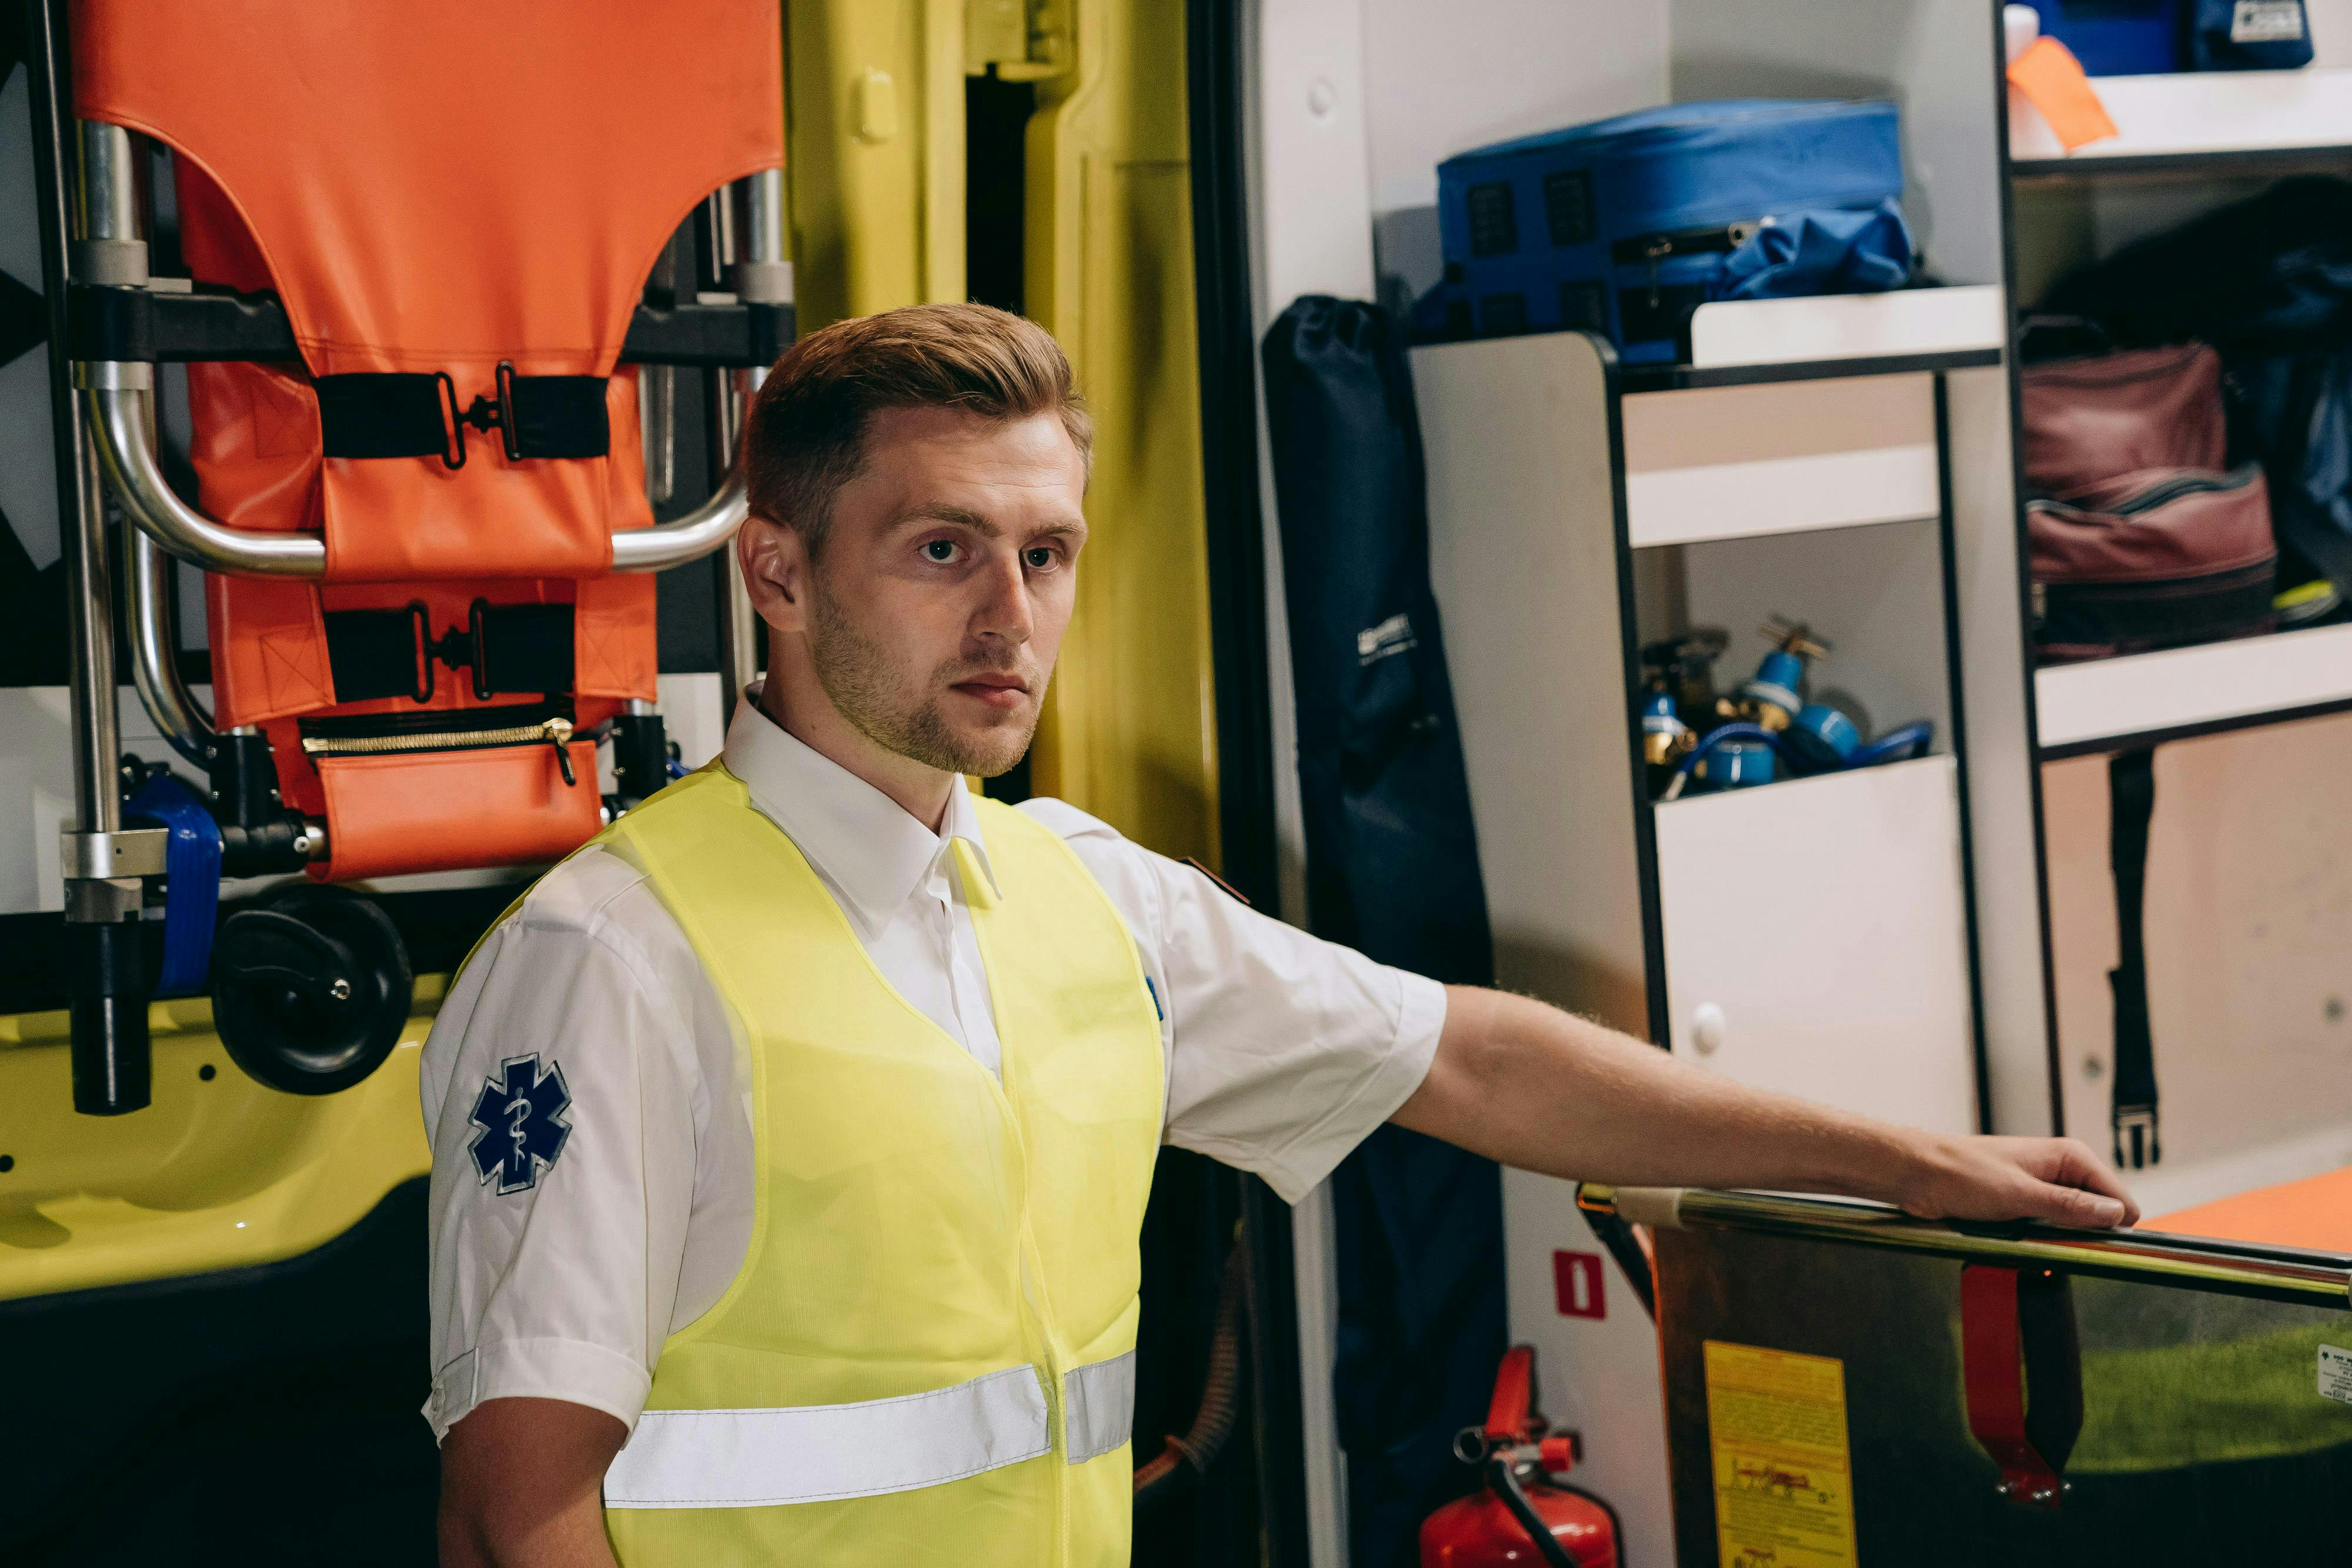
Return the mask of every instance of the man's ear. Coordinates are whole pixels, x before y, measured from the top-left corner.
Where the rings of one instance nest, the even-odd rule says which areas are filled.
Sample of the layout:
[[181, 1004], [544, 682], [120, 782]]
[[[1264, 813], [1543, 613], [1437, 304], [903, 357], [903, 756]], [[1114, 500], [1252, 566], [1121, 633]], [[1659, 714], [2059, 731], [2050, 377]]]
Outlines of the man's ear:
[[796, 529], [757, 516], [746, 519], [738, 532], [735, 547], [749, 597], [757, 613], [772, 627], [782, 632], [805, 632], [811, 569], [804, 540]]

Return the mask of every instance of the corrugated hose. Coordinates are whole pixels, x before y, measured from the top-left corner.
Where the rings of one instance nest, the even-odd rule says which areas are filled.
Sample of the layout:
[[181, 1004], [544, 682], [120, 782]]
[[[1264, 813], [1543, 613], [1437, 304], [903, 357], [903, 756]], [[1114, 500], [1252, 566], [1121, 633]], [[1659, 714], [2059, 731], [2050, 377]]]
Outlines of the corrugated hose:
[[1227, 1262], [1217, 1307], [1205, 1380], [1199, 1408], [1184, 1437], [1168, 1436], [1161, 1452], [1134, 1472], [1134, 1501], [1137, 1509], [1172, 1494], [1205, 1473], [1229, 1437], [1237, 1417], [1242, 1392], [1242, 1322], [1249, 1308], [1249, 1274], [1246, 1236], [1237, 1231]]

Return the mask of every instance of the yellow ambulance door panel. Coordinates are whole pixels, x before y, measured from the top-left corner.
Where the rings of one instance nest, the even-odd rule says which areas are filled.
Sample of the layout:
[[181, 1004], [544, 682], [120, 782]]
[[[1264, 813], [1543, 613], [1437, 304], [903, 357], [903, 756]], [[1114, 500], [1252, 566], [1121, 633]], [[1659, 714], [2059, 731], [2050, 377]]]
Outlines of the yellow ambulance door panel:
[[1028, 313], [1053, 330], [1069, 353], [1097, 420], [1096, 465], [1087, 508], [1092, 530], [1079, 572], [1078, 604], [1033, 757], [1033, 789], [1064, 798], [1160, 852], [1217, 860], [1216, 773], [1186, 97], [1184, 7], [1123, 0], [1054, 0], [1033, 14], [1033, 54], [1045, 57], [1028, 146], [1024, 294]]

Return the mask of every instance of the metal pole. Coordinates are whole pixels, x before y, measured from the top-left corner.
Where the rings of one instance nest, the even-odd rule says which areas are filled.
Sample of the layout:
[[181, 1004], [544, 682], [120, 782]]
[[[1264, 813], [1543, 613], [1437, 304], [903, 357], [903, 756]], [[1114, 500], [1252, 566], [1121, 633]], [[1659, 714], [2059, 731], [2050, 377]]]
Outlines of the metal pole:
[[[793, 300], [792, 263], [788, 260], [783, 183], [782, 171], [770, 169], [744, 179], [742, 222], [712, 225], [714, 245], [740, 241], [740, 259], [722, 249], [713, 259], [729, 266], [738, 296], [747, 303], [790, 304]], [[730, 719], [745, 687], [759, 676], [761, 624], [749, 598], [737, 553], [731, 550], [722, 569], [720, 622], [721, 714]], [[765, 375], [764, 368], [743, 372], [714, 370], [709, 382], [714, 475], [734, 465], [742, 415]], [[732, 201], [722, 206], [732, 216]]]
[[[151, 1055], [139, 915], [144, 874], [162, 870], [163, 834], [121, 831], [110, 556], [97, 457], [76, 416], [67, 355], [68, 240], [125, 235], [136, 216], [136, 182], [123, 133], [82, 141], [79, 171], [68, 143], [65, 21], [55, 0], [37, 0], [27, 7], [27, 71], [32, 104], [61, 532], [67, 571], [76, 826], [62, 836], [74, 1103], [78, 1112], [121, 1115], [149, 1103]], [[76, 197], [69, 229], [68, 191]]]
[[[749, 598], [738, 549], [730, 547], [720, 563], [719, 648], [722, 721], [730, 721], [745, 688], [761, 675], [759, 619]], [[722, 369], [712, 371], [709, 393], [714, 463], [733, 463], [740, 408], [737, 372]]]

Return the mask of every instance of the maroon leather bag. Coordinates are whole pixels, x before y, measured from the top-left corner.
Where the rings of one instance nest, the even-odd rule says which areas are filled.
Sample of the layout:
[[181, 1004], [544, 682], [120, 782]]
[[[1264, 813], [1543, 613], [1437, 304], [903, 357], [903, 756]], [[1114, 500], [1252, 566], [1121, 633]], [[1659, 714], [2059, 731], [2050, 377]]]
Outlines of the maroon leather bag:
[[2264, 476], [2254, 464], [2225, 471], [2227, 441], [2220, 356], [2208, 345], [2193, 343], [2053, 361], [2023, 371], [2021, 406], [2037, 641], [2044, 661], [2081, 660], [2262, 633], [2272, 629], [2277, 556]]

